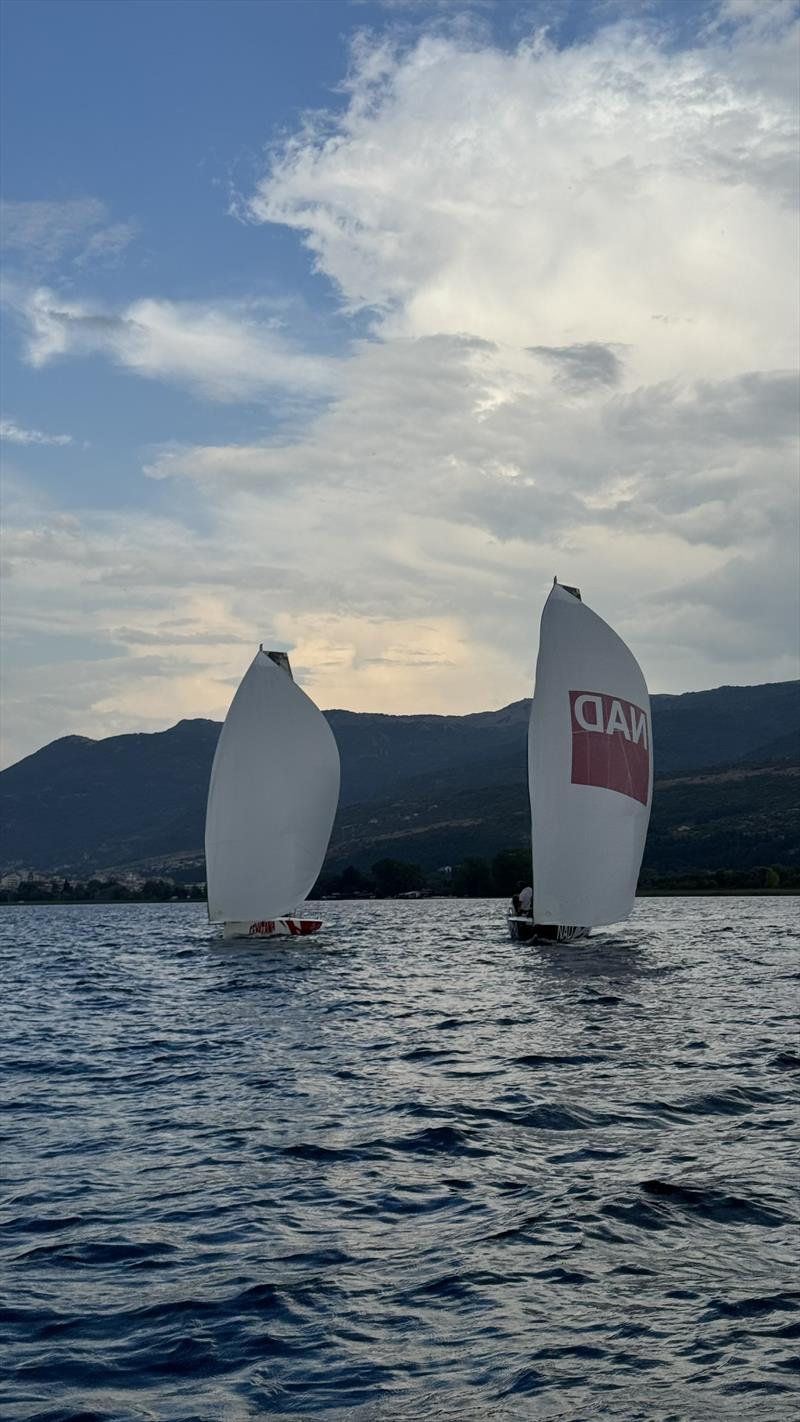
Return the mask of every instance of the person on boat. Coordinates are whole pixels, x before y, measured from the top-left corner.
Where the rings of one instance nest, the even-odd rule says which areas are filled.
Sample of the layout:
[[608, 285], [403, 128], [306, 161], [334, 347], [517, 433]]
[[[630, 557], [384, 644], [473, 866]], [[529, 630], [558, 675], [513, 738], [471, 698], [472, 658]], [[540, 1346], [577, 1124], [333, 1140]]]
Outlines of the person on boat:
[[532, 915], [533, 895], [533, 890], [531, 886], [525, 886], [520, 880], [517, 885], [516, 891], [512, 898], [512, 903], [515, 914], [528, 917]]

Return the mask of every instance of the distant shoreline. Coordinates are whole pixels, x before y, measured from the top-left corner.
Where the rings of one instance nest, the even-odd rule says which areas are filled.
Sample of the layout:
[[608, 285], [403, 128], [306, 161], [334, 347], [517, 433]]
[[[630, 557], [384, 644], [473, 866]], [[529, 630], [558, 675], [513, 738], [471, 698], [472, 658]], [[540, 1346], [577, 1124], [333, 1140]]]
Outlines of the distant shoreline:
[[[148, 898], [126, 899], [93, 899], [77, 900], [42, 897], [0, 902], [0, 909], [25, 906], [76, 907], [126, 907], [157, 904], [169, 908], [196, 904], [205, 905], [206, 900]], [[775, 897], [800, 896], [800, 887], [777, 888], [736, 888], [668, 890], [662, 889], [647, 890], [637, 894], [637, 899], [665, 898], [710, 898]], [[473, 902], [480, 896], [430, 895], [410, 900], [404, 895], [384, 896], [371, 898], [338, 896], [334, 899], [320, 898], [310, 902], [335, 904], [352, 903], [423, 902], [433, 900], [440, 902]], [[506, 903], [506, 896], [487, 896], [487, 901]]]
[[778, 887], [772, 888], [719, 888], [714, 890], [704, 889], [686, 889], [678, 891], [666, 889], [658, 889], [646, 890], [636, 894], [636, 898], [673, 897], [677, 898], [696, 897], [755, 897], [796, 896], [800, 895], [800, 887]]

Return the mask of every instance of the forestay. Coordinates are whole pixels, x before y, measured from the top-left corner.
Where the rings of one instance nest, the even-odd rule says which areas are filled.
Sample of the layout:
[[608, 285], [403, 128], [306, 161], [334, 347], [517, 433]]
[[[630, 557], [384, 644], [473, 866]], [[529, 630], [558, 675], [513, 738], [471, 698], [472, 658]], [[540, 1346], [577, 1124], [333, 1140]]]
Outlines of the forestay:
[[293, 911], [307, 897], [321, 870], [337, 807], [340, 775], [338, 750], [328, 723], [311, 699], [260, 649], [237, 690], [219, 738], [211, 775], [206, 821], [206, 854], [209, 917], [212, 922], [277, 919]]
[[649, 696], [642, 672], [626, 644], [597, 614], [557, 584], [552, 590], [543, 610], [528, 742], [534, 877], [534, 921], [543, 924], [601, 925], [625, 920], [632, 907], [646, 838], [652, 794], [652, 733]]

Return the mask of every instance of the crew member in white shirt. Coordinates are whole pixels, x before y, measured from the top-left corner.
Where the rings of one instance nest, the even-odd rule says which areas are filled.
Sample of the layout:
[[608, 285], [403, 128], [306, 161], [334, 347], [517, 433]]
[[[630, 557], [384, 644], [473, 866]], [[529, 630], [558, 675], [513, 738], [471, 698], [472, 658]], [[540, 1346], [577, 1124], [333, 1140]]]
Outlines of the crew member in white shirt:
[[512, 899], [513, 908], [515, 913], [519, 915], [528, 917], [532, 916], [533, 894], [532, 886], [523, 886], [521, 882], [517, 885], [517, 890]]

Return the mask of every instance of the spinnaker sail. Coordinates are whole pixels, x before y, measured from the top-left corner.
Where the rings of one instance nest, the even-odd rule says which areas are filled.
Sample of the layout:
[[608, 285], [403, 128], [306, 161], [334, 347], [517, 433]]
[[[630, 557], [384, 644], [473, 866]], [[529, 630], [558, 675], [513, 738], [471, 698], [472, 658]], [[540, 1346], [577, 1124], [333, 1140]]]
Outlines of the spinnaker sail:
[[207, 808], [205, 842], [209, 917], [212, 923], [277, 920], [292, 912], [307, 897], [321, 870], [337, 808], [340, 776], [339, 755], [331, 728], [315, 704], [293, 681], [285, 654], [280, 665], [260, 648], [238, 688], [221, 731], [212, 768]]
[[649, 696], [642, 671], [624, 641], [577, 596], [556, 583], [543, 610], [528, 742], [534, 883], [533, 921], [538, 924], [599, 926], [627, 919], [634, 901], [650, 815], [653, 777], [653, 745]]

